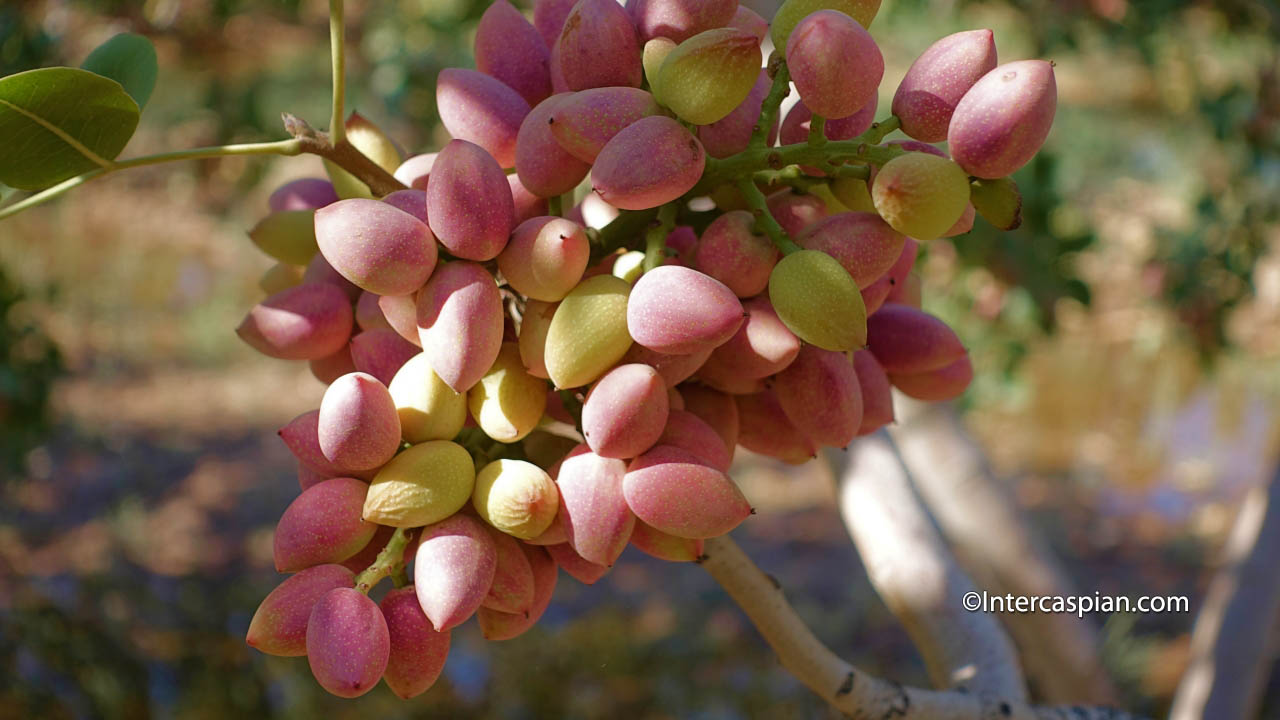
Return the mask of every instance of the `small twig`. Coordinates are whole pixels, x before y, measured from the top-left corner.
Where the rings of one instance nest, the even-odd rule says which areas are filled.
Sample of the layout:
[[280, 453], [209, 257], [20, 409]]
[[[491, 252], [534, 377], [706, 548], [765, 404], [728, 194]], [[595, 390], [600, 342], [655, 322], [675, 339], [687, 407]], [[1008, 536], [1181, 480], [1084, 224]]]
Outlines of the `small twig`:
[[285, 129], [301, 143], [302, 151], [318, 155], [335, 163], [366, 184], [375, 195], [380, 197], [395, 191], [406, 189], [406, 186], [350, 143], [344, 140], [337, 145], [331, 144], [328, 134], [317, 131], [304, 120], [289, 113], [282, 113]]

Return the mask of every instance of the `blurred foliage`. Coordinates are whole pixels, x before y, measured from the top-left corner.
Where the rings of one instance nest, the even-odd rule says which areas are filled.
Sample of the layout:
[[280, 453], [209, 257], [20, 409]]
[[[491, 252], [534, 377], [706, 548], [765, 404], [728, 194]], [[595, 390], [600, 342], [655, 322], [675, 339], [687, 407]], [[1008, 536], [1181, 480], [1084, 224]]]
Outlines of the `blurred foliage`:
[[0, 267], [0, 479], [16, 478], [23, 466], [26, 454], [41, 442], [51, 427], [49, 400], [53, 384], [64, 372], [60, 354], [32, 314], [33, 306], [23, 289]]
[[[1055, 136], [1032, 165], [1016, 174], [1024, 194], [1024, 227], [1015, 233], [997, 233], [983, 223], [958, 244], [961, 261], [971, 267], [992, 270], [1002, 281], [1028, 290], [1038, 310], [1035, 320], [1048, 331], [1053, 327], [1055, 302], [1068, 297], [1088, 305], [1089, 291], [1068, 260], [1096, 239], [1088, 225], [1068, 216], [1081, 197], [1100, 189], [1081, 185], [1081, 162], [1148, 180], [1186, 184], [1194, 217], [1179, 227], [1158, 227], [1158, 242], [1148, 260], [1157, 280], [1159, 298], [1169, 305], [1184, 324], [1206, 364], [1231, 343], [1228, 331], [1230, 313], [1254, 294], [1253, 273], [1280, 218], [1280, 38], [1280, 5], [1258, 0], [1206, 3], [1193, 0], [1050, 2], [1046, 0], [1012, 0], [1006, 7], [1029, 32], [1027, 55], [1049, 58], [1098, 50], [1119, 59], [1136, 55], [1158, 96], [1136, 95], [1127, 106], [1103, 106], [1092, 113], [1091, 122], [1120, 119], [1113, 129], [1124, 129], [1123, 115], [1139, 117], [1170, 131], [1158, 141], [1146, 135], [1137, 143], [1127, 131], [1097, 144], [1084, 142], [1069, 109], [1055, 126]], [[894, 5], [895, 12], [924, 9], [928, 2], [907, 0]], [[960, 9], [988, 7], [979, 2], [960, 2]], [[1167, 170], [1195, 177], [1160, 177]], [[1096, 171], [1087, 175], [1094, 184], [1100, 180]]]

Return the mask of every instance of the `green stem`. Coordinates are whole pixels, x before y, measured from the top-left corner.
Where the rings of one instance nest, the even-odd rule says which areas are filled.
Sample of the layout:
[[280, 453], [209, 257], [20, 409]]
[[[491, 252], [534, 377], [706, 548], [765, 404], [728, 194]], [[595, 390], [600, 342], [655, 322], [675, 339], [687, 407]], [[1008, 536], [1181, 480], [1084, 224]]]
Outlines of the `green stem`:
[[400, 589], [412, 584], [407, 574], [406, 566], [402, 564], [393, 571], [391, 576], [392, 578], [394, 589]]
[[737, 181], [737, 186], [750, 206], [760, 228], [765, 232], [784, 255], [788, 255], [801, 249], [788, 237], [786, 233], [769, 211], [766, 198], [752, 180], [743, 178]]
[[807, 174], [798, 166], [793, 165], [779, 170], [764, 170], [755, 172], [751, 177], [755, 182], [766, 184], [768, 190], [780, 186], [792, 187], [803, 191], [807, 191], [816, 185], [827, 184], [827, 178], [815, 177]]
[[563, 196], [555, 195], [547, 199], [548, 205], [548, 211], [549, 215], [558, 216], [563, 216]]
[[340, 145], [345, 138], [345, 114], [344, 109], [345, 87], [345, 45], [344, 0], [330, 0], [330, 28], [332, 75], [332, 109], [329, 133], [330, 142], [335, 146]]
[[888, 135], [901, 127], [900, 118], [891, 114], [888, 118], [873, 124], [866, 135], [869, 136], [868, 141], [874, 144], [879, 144]]
[[660, 266], [665, 259], [665, 240], [675, 223], [677, 208], [676, 203], [669, 203], [659, 208], [657, 218], [658, 224], [647, 231], [646, 240], [645, 256], [642, 266], [642, 271], [647, 272]]
[[657, 215], [658, 208], [635, 211], [624, 210], [612, 221], [596, 233], [592, 255], [593, 263], [625, 247], [630, 247], [632, 242], [636, 240]]
[[826, 172], [837, 177], [851, 177], [866, 180], [870, 179], [870, 168], [865, 165], [837, 165], [824, 170]]
[[404, 552], [412, 529], [402, 527], [396, 529], [386, 546], [379, 553], [373, 564], [357, 575], [355, 579], [355, 589], [366, 594], [384, 578], [404, 573]]
[[296, 138], [274, 142], [228, 145], [169, 152], [139, 157], [112, 163], [109, 167], [96, 169], [69, 179], [0, 209], [0, 221], [32, 207], [39, 205], [98, 178], [119, 170], [191, 159], [204, 159], [234, 156], [271, 155], [295, 156], [304, 152], [304, 142]]
[[718, 186], [749, 176], [761, 170], [781, 169], [791, 165], [821, 166], [826, 161], [848, 161], [881, 165], [893, 158], [906, 152], [900, 148], [880, 147], [876, 145], [887, 132], [880, 132], [878, 128], [873, 128], [857, 138], [841, 141], [829, 141], [820, 147], [814, 147], [805, 142], [771, 148], [767, 147], [751, 148], [732, 156], [722, 159], [709, 158], [701, 180], [687, 195], [691, 197], [708, 194]]
[[789, 73], [785, 61], [776, 53], [770, 58], [769, 71], [773, 79], [770, 90], [762, 104], [760, 115], [754, 128], [749, 144], [749, 150], [766, 148], [770, 132], [777, 118], [782, 100], [789, 94]]
[[821, 147], [826, 144], [827, 139], [824, 133], [825, 130], [826, 118], [813, 113], [811, 117], [809, 135], [808, 134], [807, 145], [814, 147]]
[[575, 428], [581, 429], [582, 402], [575, 396], [571, 390], [563, 389], [559, 389], [557, 393], [566, 412], [574, 419]]

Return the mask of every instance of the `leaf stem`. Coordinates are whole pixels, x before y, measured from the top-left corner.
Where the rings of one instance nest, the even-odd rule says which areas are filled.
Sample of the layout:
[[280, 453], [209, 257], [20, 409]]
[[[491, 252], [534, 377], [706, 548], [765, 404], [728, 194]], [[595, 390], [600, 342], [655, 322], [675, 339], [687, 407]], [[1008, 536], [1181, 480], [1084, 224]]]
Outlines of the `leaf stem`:
[[771, 238], [774, 243], [785, 256], [802, 249], [793, 242], [769, 211], [766, 198], [752, 180], [743, 178], [737, 181], [737, 186], [750, 206], [760, 229]]
[[342, 144], [345, 139], [345, 114], [344, 110], [345, 88], [345, 41], [344, 0], [330, 0], [330, 29], [332, 76], [332, 109], [329, 133], [331, 143], [335, 146]]
[[295, 139], [272, 142], [226, 145], [167, 152], [114, 162], [109, 168], [99, 168], [69, 179], [0, 209], [0, 221], [55, 198], [73, 189], [113, 172], [125, 169], [192, 159], [205, 159], [234, 156], [265, 155], [295, 156], [304, 152], [304, 141]]
[[379, 553], [373, 564], [357, 575], [355, 579], [355, 589], [366, 594], [384, 578], [404, 573], [404, 552], [408, 543], [412, 529], [400, 527], [396, 529], [384, 548]]

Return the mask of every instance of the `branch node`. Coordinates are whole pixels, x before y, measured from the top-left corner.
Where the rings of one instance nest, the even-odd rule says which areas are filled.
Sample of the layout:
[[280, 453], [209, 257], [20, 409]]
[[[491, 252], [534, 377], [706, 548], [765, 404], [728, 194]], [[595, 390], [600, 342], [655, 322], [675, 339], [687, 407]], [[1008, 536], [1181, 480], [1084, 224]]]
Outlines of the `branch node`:
[[298, 138], [314, 139], [318, 137], [317, 132], [303, 119], [289, 112], [282, 112], [282, 119], [286, 132], [293, 137]]
[[836, 689], [836, 696], [842, 696], [851, 693], [853, 689], [855, 681], [855, 675], [853, 672], [849, 672], [846, 677], [845, 681]]

